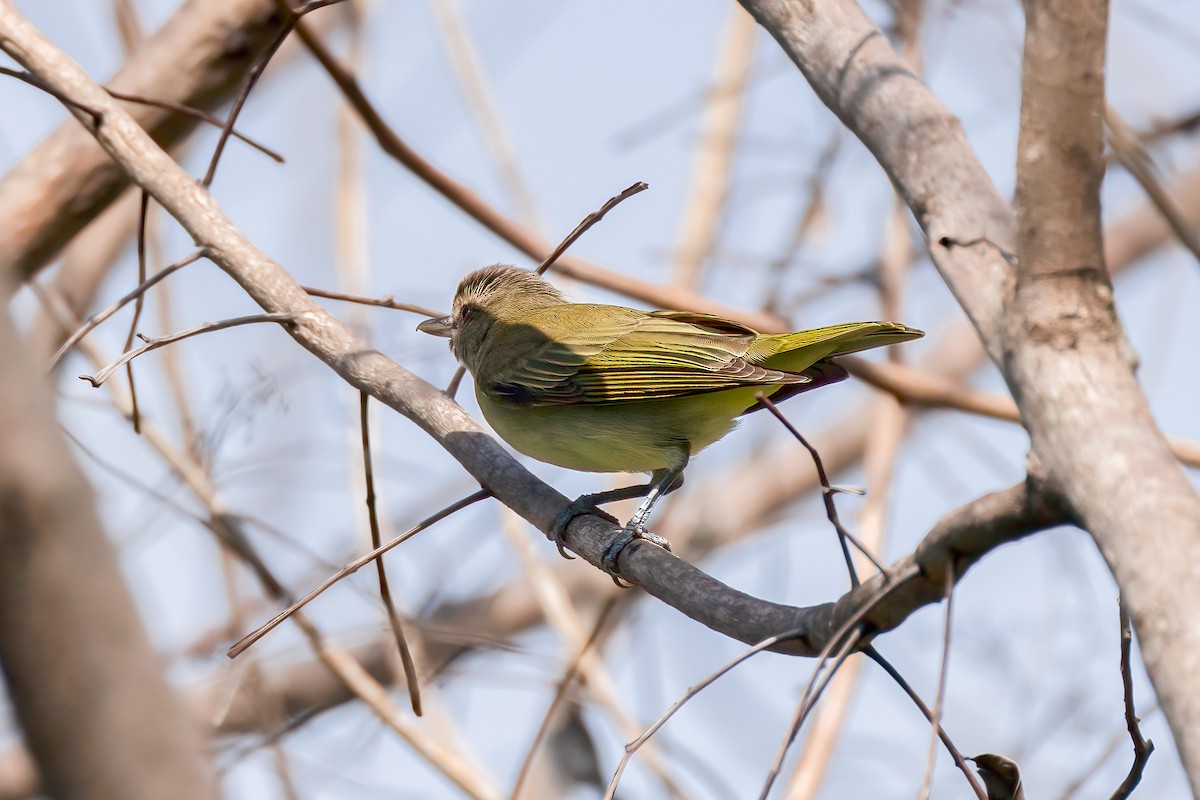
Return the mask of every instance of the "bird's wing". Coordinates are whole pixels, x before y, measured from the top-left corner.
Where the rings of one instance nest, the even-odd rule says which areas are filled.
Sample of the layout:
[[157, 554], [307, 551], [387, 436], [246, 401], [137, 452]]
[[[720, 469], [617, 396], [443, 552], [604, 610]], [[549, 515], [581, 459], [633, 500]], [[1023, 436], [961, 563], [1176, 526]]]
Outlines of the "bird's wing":
[[743, 386], [809, 382], [808, 377], [754, 365], [744, 358], [758, 334], [743, 326], [717, 317], [679, 312], [642, 313], [613, 307], [573, 305], [571, 309], [571, 325], [553, 324], [554, 336], [536, 335], [544, 320], [532, 319], [521, 346], [522, 358], [510, 360], [479, 384], [493, 397], [522, 405], [545, 404], [610, 404], [673, 398]]

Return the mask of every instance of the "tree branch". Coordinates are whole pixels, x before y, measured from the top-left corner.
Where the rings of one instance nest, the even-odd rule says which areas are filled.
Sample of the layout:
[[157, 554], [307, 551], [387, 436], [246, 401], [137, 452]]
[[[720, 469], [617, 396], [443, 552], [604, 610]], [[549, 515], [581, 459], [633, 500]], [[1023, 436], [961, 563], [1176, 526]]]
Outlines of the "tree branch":
[[1094, 536], [1127, 602], [1149, 674], [1173, 734], [1194, 792], [1200, 792], [1200, 695], [1195, 692], [1195, 677], [1200, 671], [1200, 629], [1195, 616], [1200, 597], [1195, 565], [1200, 564], [1200, 499], [1158, 429], [1134, 372], [1131, 354], [1115, 310], [1101, 242], [1099, 189], [1103, 176], [1104, 63], [1108, 8], [1106, 0], [1030, 0], [1028, 4], [1016, 199], [1020, 214], [1019, 266], [1015, 288], [1006, 304], [1004, 370], [1031, 439], [1032, 455], [1076, 521]]
[[[188, 0], [155, 35], [142, 44], [132, 59], [107, 83], [113, 91], [204, 110], [217, 107], [235, 92], [242, 77], [281, 28], [281, 18], [272, 0]], [[0, 180], [0, 219], [5, 219], [5, 235], [0, 238], [0, 272], [25, 281], [47, 263], [78, 231], [118, 197], [129, 184], [128, 177], [75, 122], [68, 120]], [[170, 148], [182, 141], [198, 124], [197, 120], [164, 108], [142, 104], [130, 113], [164, 147]]]

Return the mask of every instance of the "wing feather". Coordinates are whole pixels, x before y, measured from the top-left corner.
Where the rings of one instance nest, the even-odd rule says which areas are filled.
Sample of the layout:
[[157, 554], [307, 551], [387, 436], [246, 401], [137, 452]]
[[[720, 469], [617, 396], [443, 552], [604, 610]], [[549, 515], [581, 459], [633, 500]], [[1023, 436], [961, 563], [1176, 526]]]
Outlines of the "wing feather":
[[530, 315], [517, 330], [504, 331], [505, 352], [520, 351], [522, 358], [508, 358], [479, 385], [494, 398], [518, 404], [609, 404], [673, 398], [746, 386], [808, 383], [810, 377], [756, 365], [745, 357], [758, 335], [751, 329], [717, 317], [679, 312], [656, 312], [649, 314], [611, 306], [572, 305], [569, 325], [560, 316], [561, 306]]

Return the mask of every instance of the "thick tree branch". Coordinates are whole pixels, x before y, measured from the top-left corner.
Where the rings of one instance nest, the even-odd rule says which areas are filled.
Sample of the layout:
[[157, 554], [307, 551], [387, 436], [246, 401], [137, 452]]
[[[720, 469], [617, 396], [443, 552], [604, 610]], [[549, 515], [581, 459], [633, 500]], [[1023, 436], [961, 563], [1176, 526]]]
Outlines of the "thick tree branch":
[[[188, 0], [156, 34], [141, 45], [131, 60], [108, 83], [114, 91], [205, 110], [214, 109], [234, 94], [243, 76], [282, 27], [282, 18], [272, 0]], [[8, 283], [27, 279], [49, 261], [77, 232], [117, 198], [129, 184], [129, 178], [75, 121], [68, 120], [0, 180], [0, 219], [5, 220], [5, 235], [0, 238], [0, 272], [9, 275]], [[169, 148], [182, 141], [199, 123], [193, 117], [139, 103], [129, 108], [132, 115], [163, 147]]]
[[1020, 215], [1019, 268], [1005, 332], [1005, 372], [1031, 438], [1032, 454], [1078, 523], [1092, 533], [1117, 580], [1135, 625], [1146, 665], [1195, 793], [1200, 793], [1200, 695], [1195, 690], [1195, 676], [1200, 673], [1200, 532], [1200, 500], [1158, 429], [1134, 373], [1133, 361], [1115, 310], [1100, 237], [1100, 185], [1103, 175], [1104, 62], [1108, 7], [1106, 0], [1032, 0], [1026, 3], [1027, 25], [1016, 197]]

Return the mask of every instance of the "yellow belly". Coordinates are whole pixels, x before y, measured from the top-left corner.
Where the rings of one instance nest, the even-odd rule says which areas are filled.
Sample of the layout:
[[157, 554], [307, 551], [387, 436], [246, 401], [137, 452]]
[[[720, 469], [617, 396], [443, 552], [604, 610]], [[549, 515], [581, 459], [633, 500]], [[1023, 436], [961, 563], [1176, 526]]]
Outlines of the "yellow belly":
[[671, 399], [604, 405], [571, 405], [521, 406], [493, 401], [477, 389], [477, 395], [483, 415], [502, 438], [519, 451], [541, 461], [576, 470], [596, 472], [649, 472], [686, 463], [688, 457], [721, 438], [734, 427], [736, 417], [756, 402], [757, 387], [741, 388]]

